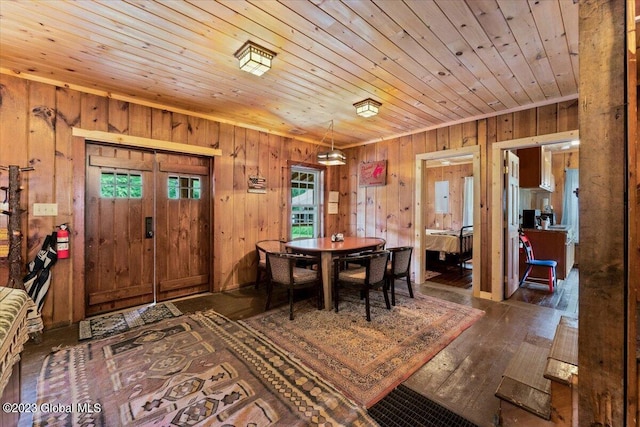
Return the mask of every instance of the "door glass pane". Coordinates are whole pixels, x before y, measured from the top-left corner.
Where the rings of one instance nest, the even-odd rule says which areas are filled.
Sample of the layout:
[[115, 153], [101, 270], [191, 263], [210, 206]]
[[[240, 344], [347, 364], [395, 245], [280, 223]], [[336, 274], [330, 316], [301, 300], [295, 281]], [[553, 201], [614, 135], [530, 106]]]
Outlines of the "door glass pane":
[[201, 184], [200, 177], [176, 176], [168, 176], [167, 189], [168, 199], [201, 199]]
[[134, 198], [138, 199], [142, 197], [142, 180], [141, 175], [132, 173], [101, 172], [100, 179], [100, 196], [103, 198]]

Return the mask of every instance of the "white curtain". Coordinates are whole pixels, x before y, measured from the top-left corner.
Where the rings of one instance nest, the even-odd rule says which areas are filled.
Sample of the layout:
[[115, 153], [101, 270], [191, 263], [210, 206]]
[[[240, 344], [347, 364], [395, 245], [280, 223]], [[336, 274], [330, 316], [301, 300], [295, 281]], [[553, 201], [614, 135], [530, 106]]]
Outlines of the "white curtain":
[[462, 225], [464, 226], [473, 225], [473, 193], [474, 195], [473, 175], [468, 177], [464, 177], [463, 198], [463, 206]]
[[579, 176], [578, 169], [565, 169], [565, 180], [563, 200], [563, 212], [561, 224], [567, 225], [570, 232], [576, 244], [579, 242], [579, 199], [576, 191], [579, 187]]

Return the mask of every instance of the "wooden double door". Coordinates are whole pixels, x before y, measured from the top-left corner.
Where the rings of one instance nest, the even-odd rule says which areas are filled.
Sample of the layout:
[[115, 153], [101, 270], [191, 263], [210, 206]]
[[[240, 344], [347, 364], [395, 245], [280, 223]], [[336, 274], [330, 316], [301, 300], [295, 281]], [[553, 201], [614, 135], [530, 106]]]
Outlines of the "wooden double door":
[[211, 251], [210, 171], [211, 158], [139, 150], [88, 142], [86, 149], [85, 242], [85, 265], [86, 315], [90, 315], [203, 292], [210, 290]]

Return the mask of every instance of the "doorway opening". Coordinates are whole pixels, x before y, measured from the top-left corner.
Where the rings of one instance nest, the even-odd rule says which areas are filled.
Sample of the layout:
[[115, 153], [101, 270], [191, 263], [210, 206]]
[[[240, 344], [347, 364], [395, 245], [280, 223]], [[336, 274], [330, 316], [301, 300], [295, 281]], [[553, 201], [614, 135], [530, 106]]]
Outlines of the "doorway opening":
[[423, 283], [443, 275], [444, 282], [464, 288], [469, 285], [475, 297], [480, 295], [480, 251], [473, 248], [480, 248], [481, 235], [480, 222], [480, 150], [477, 145], [458, 149], [420, 154], [416, 156], [416, 168], [415, 251], [413, 271], [415, 283]]
[[[564, 206], [563, 200], [566, 193], [572, 195], [574, 189], [564, 189], [570, 171], [577, 173], [578, 163], [577, 146], [570, 143], [580, 139], [577, 131], [565, 132], [515, 140], [503, 141], [492, 146], [491, 212], [492, 210], [490, 245], [493, 256], [491, 268], [491, 299], [498, 300], [512, 298], [550, 307], [577, 312], [577, 271], [572, 271], [575, 257], [573, 229], [578, 227], [567, 220], [569, 208]], [[525, 255], [520, 249], [518, 233], [524, 233], [532, 242], [537, 258], [558, 260], [557, 274], [561, 285], [568, 287], [552, 294], [543, 283], [539, 286], [528, 280], [520, 287], [519, 280], [524, 268]], [[514, 157], [520, 166], [515, 189], [506, 176], [504, 159], [512, 159], [507, 163], [511, 169]], [[530, 154], [536, 159], [532, 171], [531, 164]], [[544, 273], [535, 272], [534, 277], [544, 277]], [[577, 198], [577, 190], [572, 197]]]

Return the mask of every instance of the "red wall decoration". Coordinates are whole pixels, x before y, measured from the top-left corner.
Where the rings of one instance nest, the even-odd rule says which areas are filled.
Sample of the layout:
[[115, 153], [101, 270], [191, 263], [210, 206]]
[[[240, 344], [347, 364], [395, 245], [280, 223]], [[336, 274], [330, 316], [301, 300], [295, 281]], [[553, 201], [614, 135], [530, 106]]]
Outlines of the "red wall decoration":
[[362, 163], [360, 164], [359, 173], [359, 186], [382, 186], [386, 185], [386, 181], [387, 163], [385, 159], [381, 161]]

